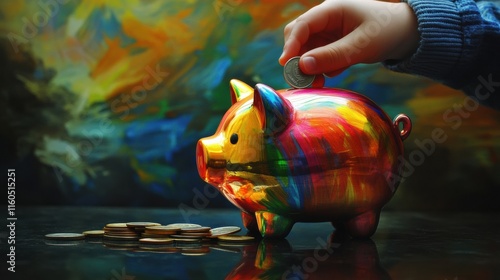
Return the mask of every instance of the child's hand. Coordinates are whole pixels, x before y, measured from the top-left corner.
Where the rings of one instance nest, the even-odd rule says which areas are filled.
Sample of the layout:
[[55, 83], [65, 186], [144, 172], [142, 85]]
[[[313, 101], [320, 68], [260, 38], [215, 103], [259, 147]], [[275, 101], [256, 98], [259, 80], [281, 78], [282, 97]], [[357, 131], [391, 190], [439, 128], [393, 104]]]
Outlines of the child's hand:
[[420, 38], [417, 27], [417, 19], [412, 9], [405, 3], [392, 3], [370, 0], [328, 0], [309, 10], [287, 25], [284, 30], [285, 41], [282, 55], [279, 59], [280, 64], [284, 65], [289, 58], [301, 55], [300, 67], [303, 72], [309, 74], [320, 74], [324, 73], [329, 76], [335, 76], [353, 64], [362, 63], [373, 63], [390, 59], [403, 59], [414, 53], [418, 46]]

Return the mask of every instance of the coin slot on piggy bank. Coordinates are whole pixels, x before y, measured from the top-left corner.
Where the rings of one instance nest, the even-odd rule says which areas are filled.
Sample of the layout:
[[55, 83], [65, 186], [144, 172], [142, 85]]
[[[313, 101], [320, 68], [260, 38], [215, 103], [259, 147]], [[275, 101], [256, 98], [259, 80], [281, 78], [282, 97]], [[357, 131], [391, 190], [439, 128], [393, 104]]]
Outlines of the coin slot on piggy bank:
[[230, 84], [232, 105], [223, 117], [217, 130], [213, 136], [200, 139], [197, 145], [197, 168], [202, 179], [215, 187], [232, 203], [241, 210], [243, 224], [249, 231], [258, 231], [264, 237], [286, 237], [295, 222], [331, 222], [335, 228], [344, 230], [353, 237], [368, 238], [376, 231], [382, 207], [391, 199], [398, 187], [401, 169], [399, 157], [403, 155], [403, 141], [411, 132], [411, 120], [401, 113], [393, 122], [382, 109], [365, 96], [347, 90], [319, 87], [300, 88], [289, 90], [275, 90], [265, 84], [258, 84], [253, 88], [239, 80], [232, 80]]

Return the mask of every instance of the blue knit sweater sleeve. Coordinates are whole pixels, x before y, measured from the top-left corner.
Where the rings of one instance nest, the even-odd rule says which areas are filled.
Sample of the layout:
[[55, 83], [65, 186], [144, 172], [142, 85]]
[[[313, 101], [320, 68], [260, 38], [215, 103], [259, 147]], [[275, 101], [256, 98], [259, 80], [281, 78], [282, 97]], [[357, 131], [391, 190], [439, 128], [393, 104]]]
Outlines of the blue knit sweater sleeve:
[[500, 109], [500, 1], [444, 0], [408, 0], [407, 2], [414, 11], [417, 17], [419, 33], [421, 37], [418, 49], [411, 57], [402, 61], [385, 61], [384, 65], [391, 70], [424, 76], [438, 81], [451, 87], [462, 90], [479, 101], [496, 108]]

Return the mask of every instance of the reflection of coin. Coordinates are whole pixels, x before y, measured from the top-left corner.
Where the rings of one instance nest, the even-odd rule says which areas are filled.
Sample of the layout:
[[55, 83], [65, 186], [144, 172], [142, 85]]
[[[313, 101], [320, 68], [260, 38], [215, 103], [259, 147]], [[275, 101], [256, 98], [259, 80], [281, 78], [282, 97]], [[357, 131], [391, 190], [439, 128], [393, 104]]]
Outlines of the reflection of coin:
[[49, 234], [45, 235], [46, 239], [57, 240], [78, 240], [85, 239], [85, 235], [84, 235], [80, 233], [51, 233], [53, 234]]
[[218, 239], [225, 242], [244, 242], [253, 241], [255, 238], [251, 236], [232, 235], [222, 235], [224, 236], [219, 236]]
[[235, 233], [240, 231], [241, 229], [240, 227], [234, 226], [227, 226], [223, 227], [220, 227], [212, 229], [211, 230], [211, 237], [216, 237], [229, 234]]
[[170, 238], [142, 238], [138, 240], [140, 241], [138, 242], [142, 243], [159, 244], [170, 244], [174, 242], [174, 239]]
[[296, 56], [288, 60], [284, 66], [284, 77], [287, 83], [294, 88], [306, 88], [310, 86], [313, 82], [315, 78], [315, 75], [309, 75], [305, 74], [300, 70], [299, 65], [299, 61], [300, 57]]
[[74, 246], [82, 244], [85, 244], [85, 241], [79, 240], [49, 240], [45, 241], [46, 246], [47, 245], [58, 246]]
[[206, 254], [210, 252], [210, 248], [208, 247], [201, 247], [199, 248], [185, 248], [181, 249], [181, 253], [182, 255], [193, 256], [201, 256]]
[[104, 234], [104, 236], [102, 236], [106, 239], [115, 240], [137, 240], [141, 237], [138, 235], [112, 235]]

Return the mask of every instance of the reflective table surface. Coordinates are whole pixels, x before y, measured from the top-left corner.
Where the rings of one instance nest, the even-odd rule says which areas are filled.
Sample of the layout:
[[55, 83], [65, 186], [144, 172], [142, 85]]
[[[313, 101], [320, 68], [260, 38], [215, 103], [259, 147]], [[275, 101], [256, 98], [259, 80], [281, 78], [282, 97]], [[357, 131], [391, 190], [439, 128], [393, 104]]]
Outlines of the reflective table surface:
[[[243, 227], [237, 210], [196, 210], [127, 208], [19, 207], [15, 224], [15, 273], [8, 271], [9, 250], [8, 237], [13, 232], [4, 226], [0, 232], [2, 248], [2, 279], [170, 279], [437, 279], [441, 280], [486, 279], [500, 279], [500, 221], [498, 213], [441, 213], [383, 212], [377, 232], [370, 240], [351, 240], [334, 231], [329, 223], [297, 223], [287, 238], [282, 240], [259, 240], [244, 244], [220, 244], [216, 241], [202, 244], [204, 253], [188, 254], [184, 247], [161, 251], [153, 251], [142, 249], [135, 245], [127, 247], [111, 246], [99, 239], [67, 242], [56, 242], [45, 239], [45, 234], [59, 232], [82, 232], [86, 230], [99, 229], [111, 222], [149, 221], [165, 224], [177, 222], [191, 222], [213, 227], [232, 225]], [[244, 229], [239, 234], [247, 234]]]

